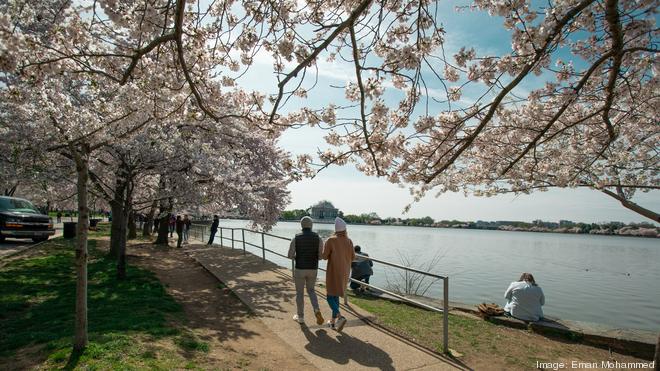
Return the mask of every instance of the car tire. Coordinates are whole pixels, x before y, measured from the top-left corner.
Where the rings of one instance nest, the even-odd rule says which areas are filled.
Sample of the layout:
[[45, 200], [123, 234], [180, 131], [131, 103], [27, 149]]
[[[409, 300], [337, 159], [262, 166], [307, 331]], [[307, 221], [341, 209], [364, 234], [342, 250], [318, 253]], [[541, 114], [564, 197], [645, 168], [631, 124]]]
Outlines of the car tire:
[[42, 242], [48, 240], [48, 237], [39, 237], [35, 238], [32, 238], [33, 242], [38, 243], [38, 242]]

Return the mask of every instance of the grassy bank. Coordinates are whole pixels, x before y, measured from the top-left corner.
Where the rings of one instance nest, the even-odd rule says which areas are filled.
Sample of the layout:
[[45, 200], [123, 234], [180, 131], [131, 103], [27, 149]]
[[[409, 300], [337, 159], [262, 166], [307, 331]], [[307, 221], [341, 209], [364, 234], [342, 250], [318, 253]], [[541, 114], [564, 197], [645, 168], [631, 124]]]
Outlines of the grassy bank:
[[[449, 314], [449, 345], [458, 359], [473, 369], [512, 369], [525, 370], [537, 368], [537, 362], [580, 361], [588, 362], [614, 360], [621, 362], [644, 361], [633, 357], [611, 353], [606, 350], [584, 345], [573, 339], [560, 337], [550, 338], [528, 331], [499, 326], [478, 318]], [[357, 296], [351, 295], [350, 302], [377, 316], [375, 322], [386, 328], [437, 352], [442, 352], [442, 315], [405, 304], [368, 296]]]
[[[153, 368], [157, 369], [196, 368], [196, 354], [208, 352], [208, 345], [197, 338], [194, 333], [186, 329], [180, 305], [172, 299], [151, 272], [132, 266], [125, 281], [116, 280], [116, 263], [96, 247], [105, 241], [90, 240], [88, 307], [90, 345], [82, 354], [71, 358], [71, 344], [73, 335], [75, 290], [74, 249], [72, 240], [54, 239], [28, 257], [12, 261], [0, 268], [0, 363], [19, 369], [37, 366], [48, 368], [127, 369]], [[107, 235], [107, 226], [102, 226], [101, 230], [92, 233], [92, 238]]]

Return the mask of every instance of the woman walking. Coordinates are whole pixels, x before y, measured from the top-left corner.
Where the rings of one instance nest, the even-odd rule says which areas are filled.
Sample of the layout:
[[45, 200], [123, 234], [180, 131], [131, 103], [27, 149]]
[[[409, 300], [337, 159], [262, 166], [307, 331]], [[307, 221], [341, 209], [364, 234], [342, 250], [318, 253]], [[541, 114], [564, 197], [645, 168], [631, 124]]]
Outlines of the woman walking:
[[327, 301], [332, 311], [332, 318], [329, 322], [330, 326], [340, 332], [341, 332], [347, 320], [341, 314], [339, 308], [339, 298], [343, 297], [348, 283], [351, 263], [355, 257], [353, 242], [347, 237], [346, 224], [342, 219], [337, 217], [335, 220], [335, 233], [326, 241], [323, 253], [323, 259], [328, 260], [326, 276]]

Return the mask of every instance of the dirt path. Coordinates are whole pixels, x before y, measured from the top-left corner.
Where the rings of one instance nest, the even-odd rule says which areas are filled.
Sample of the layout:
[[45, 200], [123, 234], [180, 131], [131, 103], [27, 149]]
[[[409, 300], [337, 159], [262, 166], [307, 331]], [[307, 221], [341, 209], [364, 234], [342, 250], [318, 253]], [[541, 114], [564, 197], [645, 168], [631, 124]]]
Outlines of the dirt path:
[[308, 370], [316, 368], [293, 349], [284, 343], [256, 317], [250, 313], [249, 309], [229, 291], [222, 288], [222, 284], [183, 252], [172, 248], [167, 249], [155, 247], [151, 245], [136, 245], [129, 248], [129, 264], [137, 264], [154, 272], [170, 294], [182, 305], [190, 327], [200, 339], [209, 343], [208, 363], [205, 368], [229, 369], [234, 368], [261, 369]]

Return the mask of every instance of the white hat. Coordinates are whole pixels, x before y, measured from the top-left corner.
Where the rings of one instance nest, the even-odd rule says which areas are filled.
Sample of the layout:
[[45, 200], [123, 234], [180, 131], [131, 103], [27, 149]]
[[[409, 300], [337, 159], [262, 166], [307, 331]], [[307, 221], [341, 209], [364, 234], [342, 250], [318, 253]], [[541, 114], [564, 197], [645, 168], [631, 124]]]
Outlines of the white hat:
[[346, 222], [342, 219], [338, 217], [336, 217], [335, 220], [335, 231], [338, 232], [342, 231], [346, 231]]
[[305, 216], [301, 219], [300, 223], [302, 228], [307, 228], [311, 229], [313, 225], [313, 221], [309, 216]]

